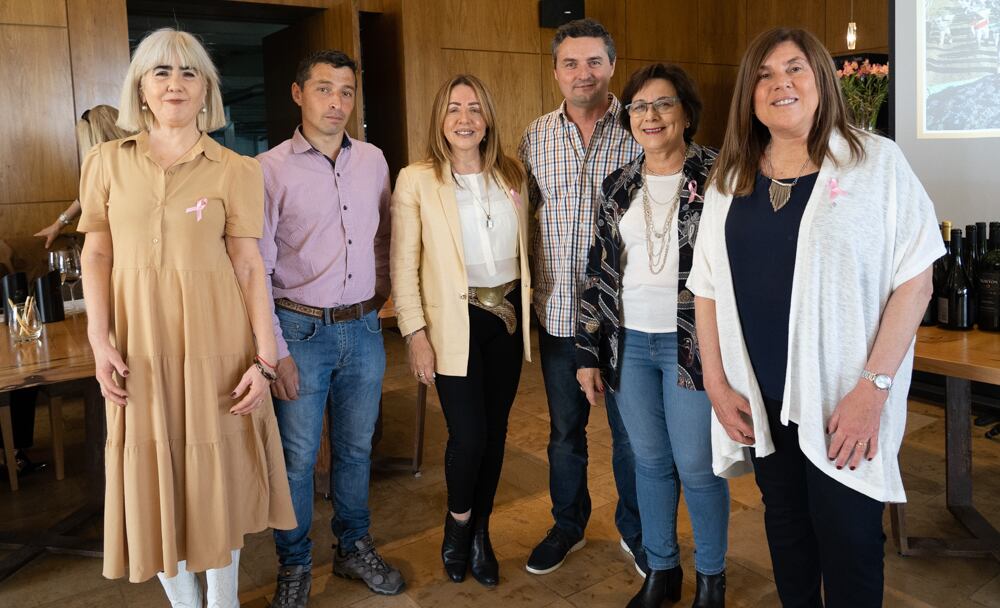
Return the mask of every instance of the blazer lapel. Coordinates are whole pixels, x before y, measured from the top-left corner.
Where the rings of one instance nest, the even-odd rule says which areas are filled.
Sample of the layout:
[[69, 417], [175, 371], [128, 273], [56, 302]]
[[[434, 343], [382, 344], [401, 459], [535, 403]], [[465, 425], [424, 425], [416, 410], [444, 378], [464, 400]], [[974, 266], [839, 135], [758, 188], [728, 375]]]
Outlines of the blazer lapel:
[[[464, 248], [462, 234], [461, 224], [457, 208], [456, 187], [454, 181], [446, 177], [446, 181], [440, 184], [438, 190], [439, 200], [458, 256], [464, 268]], [[447, 176], [451, 175], [450, 167], [445, 167]]]

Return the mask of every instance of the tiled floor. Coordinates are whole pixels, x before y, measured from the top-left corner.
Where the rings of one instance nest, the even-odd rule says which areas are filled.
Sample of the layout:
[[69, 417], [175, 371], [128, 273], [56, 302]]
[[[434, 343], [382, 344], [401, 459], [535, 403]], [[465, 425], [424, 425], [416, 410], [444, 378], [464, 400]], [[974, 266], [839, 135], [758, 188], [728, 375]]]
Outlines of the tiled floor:
[[[560, 570], [545, 576], [532, 576], [522, 568], [529, 552], [550, 525], [546, 452], [548, 421], [539, 363], [526, 364], [512, 416], [504, 472], [492, 525], [493, 542], [501, 562], [501, 585], [489, 591], [472, 580], [453, 585], [444, 575], [440, 561], [441, 524], [446, 504], [442, 462], [446, 428], [433, 391], [429, 402], [424, 472], [418, 479], [404, 473], [374, 475], [371, 496], [373, 534], [384, 555], [402, 570], [408, 583], [405, 594], [394, 597], [374, 597], [360, 584], [331, 576], [330, 506], [318, 501], [312, 536], [316, 546], [312, 606], [328, 608], [449, 607], [623, 607], [641, 582], [619, 547], [613, 519], [616, 494], [610, 467], [610, 436], [602, 409], [593, 410], [590, 423], [592, 516], [585, 549], [573, 555]], [[39, 558], [0, 585], [0, 607], [168, 606], [157, 580], [137, 584], [102, 579], [99, 559], [51, 554]], [[975, 608], [1000, 607], [1000, 562], [986, 559], [900, 558], [887, 543], [886, 606]], [[913, 403], [901, 460], [910, 501], [908, 513], [912, 535], [963, 535], [961, 528], [944, 508], [943, 418], [941, 408]], [[729, 607], [778, 606], [762, 524], [762, 504], [751, 476], [731, 482], [732, 508], [728, 565]], [[79, 459], [84, 428], [79, 406], [67, 406], [70, 449], [67, 480], [55, 482], [49, 472], [26, 478], [16, 495], [0, 484], [0, 529], [44, 528], [72, 509], [85, 484]], [[416, 388], [407, 371], [404, 351], [398, 334], [386, 331], [388, 366], [384, 395], [385, 434], [379, 449], [379, 456], [408, 456], [412, 440], [412, 403]], [[273, 592], [276, 563], [269, 532], [247, 536], [240, 567], [241, 600], [245, 606], [264, 608]], [[976, 503], [987, 518], [1000, 527], [1000, 443], [984, 440], [977, 429], [974, 450]], [[692, 535], [683, 505], [679, 525], [685, 571], [684, 605], [690, 605], [693, 590]], [[39, 407], [37, 456], [45, 458], [47, 420]], [[93, 523], [90, 534], [99, 535], [99, 522]]]

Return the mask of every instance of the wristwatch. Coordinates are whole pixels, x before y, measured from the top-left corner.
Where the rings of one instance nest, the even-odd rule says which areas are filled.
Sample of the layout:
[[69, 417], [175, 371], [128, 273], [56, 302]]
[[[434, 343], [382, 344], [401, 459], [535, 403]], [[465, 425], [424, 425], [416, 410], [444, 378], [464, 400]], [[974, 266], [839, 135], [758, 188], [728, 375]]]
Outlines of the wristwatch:
[[73, 220], [66, 213], [62, 213], [58, 215], [58, 220], [62, 226], [67, 226], [72, 223]]
[[877, 374], [868, 370], [864, 370], [861, 375], [864, 379], [871, 381], [877, 389], [884, 391], [888, 391], [891, 387], [893, 383], [893, 378], [886, 374]]

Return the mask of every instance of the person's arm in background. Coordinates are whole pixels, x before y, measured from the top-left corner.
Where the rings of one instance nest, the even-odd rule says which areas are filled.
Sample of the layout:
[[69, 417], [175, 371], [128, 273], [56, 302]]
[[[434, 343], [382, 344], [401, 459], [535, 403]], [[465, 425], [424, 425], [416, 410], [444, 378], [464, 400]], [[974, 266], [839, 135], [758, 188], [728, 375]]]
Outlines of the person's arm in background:
[[79, 199], [73, 201], [69, 207], [60, 214], [56, 221], [33, 235], [45, 239], [45, 248], [48, 249], [66, 226], [70, 225], [73, 219], [80, 213], [81, 207]]

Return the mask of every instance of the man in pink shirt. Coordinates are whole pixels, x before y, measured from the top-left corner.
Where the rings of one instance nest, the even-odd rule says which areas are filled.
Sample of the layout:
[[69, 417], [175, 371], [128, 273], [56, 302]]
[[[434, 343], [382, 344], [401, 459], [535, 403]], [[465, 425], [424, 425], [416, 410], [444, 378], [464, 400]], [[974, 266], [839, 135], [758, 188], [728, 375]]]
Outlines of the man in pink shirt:
[[355, 105], [356, 63], [341, 51], [321, 51], [301, 61], [291, 91], [303, 119], [291, 138], [258, 156], [264, 172], [266, 195], [264, 233], [260, 243], [269, 289], [275, 301], [274, 323], [278, 346], [277, 378], [272, 389], [298, 528], [273, 533], [280, 562], [274, 607], [299, 608], [306, 606], [311, 584], [311, 541], [308, 536], [313, 514], [313, 473], [325, 414], [328, 418], [332, 454], [333, 533], [338, 539], [333, 568], [335, 575], [363, 580], [376, 594], [397, 594], [405, 587], [401, 574], [378, 555], [369, 532], [370, 516], [368, 501], [372, 437], [378, 413], [385, 359], [378, 310], [389, 295], [389, 180], [387, 163], [378, 147], [350, 138], [344, 130]]

